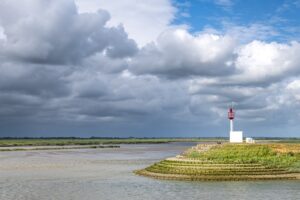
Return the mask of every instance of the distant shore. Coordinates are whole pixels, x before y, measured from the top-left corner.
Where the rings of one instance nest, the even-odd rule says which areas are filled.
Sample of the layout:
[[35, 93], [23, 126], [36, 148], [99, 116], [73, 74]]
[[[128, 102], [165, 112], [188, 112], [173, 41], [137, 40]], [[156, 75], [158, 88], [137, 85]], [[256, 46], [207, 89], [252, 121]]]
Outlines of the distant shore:
[[118, 145], [68, 145], [66, 146], [16, 146], [4, 147], [0, 147], [0, 152], [15, 151], [30, 151], [47, 150], [63, 150], [82, 149], [94, 149], [113, 148], [120, 148], [120, 146]]
[[[216, 143], [226, 143], [228, 140], [228, 138], [222, 137], [193, 138], [98, 138], [94, 137], [90, 138], [77, 138], [71, 137], [69, 138], [0, 138], [0, 151], [15, 151], [38, 150], [50, 150], [71, 149], [104, 148], [118, 148], [120, 144], [157, 144], [177, 142], [184, 142], [207, 143], [211, 142]], [[300, 143], [300, 138], [254, 138], [260, 143]]]
[[224, 142], [227, 140], [224, 138], [2, 138], [0, 141], [0, 147], [20, 147], [27, 146], [25, 147], [32, 146], [70, 146], [77, 145], [81, 146], [88, 145], [108, 145], [131, 144], [157, 144], [175, 142]]
[[[116, 144], [152, 144], [159, 143], [182, 142], [227, 142], [229, 138], [225, 137], [206, 137], [190, 138], [174, 137], [166, 138], [168, 137], [160, 138], [136, 138], [132, 137], [126, 138], [101, 138], [95, 137], [87, 138], [65, 137], [33, 138], [21, 138], [5, 137], [0, 139], [0, 147], [25, 146], [57, 146], [80, 145], [93, 145]], [[260, 142], [270, 142], [291, 143], [300, 143], [300, 138], [253, 138]]]

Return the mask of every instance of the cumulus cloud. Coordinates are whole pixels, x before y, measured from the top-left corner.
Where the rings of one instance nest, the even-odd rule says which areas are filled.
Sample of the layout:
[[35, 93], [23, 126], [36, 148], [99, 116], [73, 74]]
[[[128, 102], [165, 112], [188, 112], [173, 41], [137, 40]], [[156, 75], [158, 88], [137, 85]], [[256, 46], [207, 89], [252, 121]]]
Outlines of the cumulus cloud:
[[288, 75], [296, 74], [299, 73], [300, 60], [298, 56], [300, 52], [300, 44], [297, 42], [292, 42], [289, 44], [282, 44], [274, 42], [270, 43], [263, 42], [259, 41], [254, 41], [250, 43], [243, 46], [237, 50], [237, 58], [235, 61], [235, 65], [238, 72], [234, 78], [238, 79], [238, 82], [242, 83], [245, 82], [265, 82], [270, 83], [277, 79], [284, 79]]
[[111, 57], [124, 57], [133, 55], [137, 50], [136, 44], [133, 39], [129, 39], [122, 26], [108, 28], [104, 26], [110, 18], [108, 11], [100, 10], [95, 13], [78, 14], [77, 9], [73, 1], [69, 0], [59, 1], [45, 1], [25, 0], [20, 3], [19, 1], [3, 0], [0, 6], [0, 24], [2, 25], [6, 39], [1, 45], [2, 49], [1, 53], [14, 58], [33, 63], [51, 63], [55, 64], [72, 63], [77, 62], [86, 57], [92, 55], [97, 52], [104, 52]]
[[161, 32], [168, 28], [171, 24], [172, 20], [174, 20], [177, 9], [172, 5], [172, 1], [168, 0], [137, 1], [133, 0], [123, 0], [105, 1], [83, 0], [77, 0], [75, 1], [78, 6], [80, 12], [94, 12], [101, 8], [109, 11], [112, 16], [112, 18], [108, 23], [109, 26], [116, 26], [120, 24], [123, 24], [127, 33], [128, 33], [130, 37], [134, 38], [140, 46], [142, 46], [155, 40]]
[[161, 34], [157, 40], [157, 42], [146, 46], [141, 50], [133, 61], [131, 70], [139, 74], [147, 73], [160, 74], [172, 77], [179, 77], [195, 75], [206, 76], [221, 75], [225, 75], [233, 71], [232, 65], [233, 51], [235, 43], [233, 39], [227, 36], [222, 36], [210, 34], [202, 34], [194, 36], [190, 34], [184, 29], [176, 29], [167, 31]]
[[284, 100], [287, 100], [290, 104], [292, 100], [292, 103], [298, 103], [299, 105], [300, 101], [300, 80], [294, 80], [290, 82], [289, 82], [286, 87], [285, 89], [288, 94], [287, 96], [288, 98]]

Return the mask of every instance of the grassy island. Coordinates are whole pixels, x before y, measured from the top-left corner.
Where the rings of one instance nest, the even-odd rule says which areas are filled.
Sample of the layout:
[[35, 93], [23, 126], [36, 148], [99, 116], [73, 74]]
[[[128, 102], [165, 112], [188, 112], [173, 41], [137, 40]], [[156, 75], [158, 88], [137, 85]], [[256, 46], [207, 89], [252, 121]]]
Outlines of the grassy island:
[[136, 174], [155, 178], [164, 179], [182, 180], [205, 181], [213, 180], [217, 181], [236, 180], [267, 180], [290, 179], [300, 179], [300, 144], [276, 143], [271, 144], [200, 144], [188, 150], [181, 155], [161, 161], [150, 166], [145, 169], [136, 171]]

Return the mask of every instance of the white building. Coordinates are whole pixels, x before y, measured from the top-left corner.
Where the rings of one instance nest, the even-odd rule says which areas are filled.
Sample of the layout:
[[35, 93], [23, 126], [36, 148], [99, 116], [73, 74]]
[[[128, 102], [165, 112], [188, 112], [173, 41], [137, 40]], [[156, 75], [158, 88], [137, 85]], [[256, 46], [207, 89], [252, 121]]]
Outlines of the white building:
[[246, 143], [255, 143], [255, 140], [253, 138], [249, 137], [246, 138]]
[[243, 143], [243, 132], [241, 131], [230, 131], [230, 143]]

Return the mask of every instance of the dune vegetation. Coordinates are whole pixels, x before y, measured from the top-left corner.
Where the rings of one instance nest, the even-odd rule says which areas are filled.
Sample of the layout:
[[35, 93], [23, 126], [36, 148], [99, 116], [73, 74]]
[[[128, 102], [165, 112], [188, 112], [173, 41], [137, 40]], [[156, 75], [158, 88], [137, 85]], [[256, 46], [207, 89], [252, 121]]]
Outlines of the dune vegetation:
[[134, 172], [139, 175], [149, 176], [154, 178], [182, 180], [197, 180], [201, 181], [208, 180], [259, 180], [298, 179], [300, 172], [300, 144], [277, 144], [274, 143], [270, 144], [201, 144], [188, 150], [181, 155], [161, 161], [150, 166], [145, 169]]

